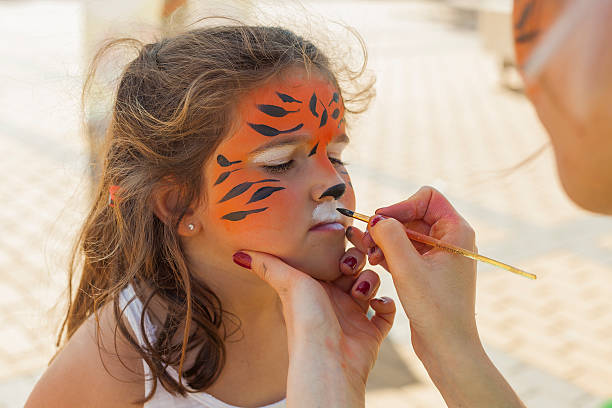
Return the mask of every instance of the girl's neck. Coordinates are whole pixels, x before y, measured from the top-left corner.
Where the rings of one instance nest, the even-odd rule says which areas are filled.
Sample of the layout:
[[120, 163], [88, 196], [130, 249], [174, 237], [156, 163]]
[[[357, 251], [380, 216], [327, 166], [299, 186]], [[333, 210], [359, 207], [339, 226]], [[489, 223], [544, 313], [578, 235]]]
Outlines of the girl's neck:
[[[220, 299], [223, 310], [232, 314], [237, 320], [224, 313], [223, 320], [229, 337], [225, 339], [226, 358], [224, 367], [218, 380], [206, 391], [215, 397], [232, 405], [243, 406], [258, 406], [271, 404], [285, 397], [288, 362], [287, 336], [279, 297], [271, 287], [253, 274], [235, 273], [232, 268], [224, 269], [219, 267], [198, 276]], [[241, 384], [242, 393], [236, 394], [236, 384]]]
[[236, 273], [236, 268], [219, 265], [200, 267], [194, 264], [193, 273], [214, 292], [219, 299], [223, 309], [239, 319], [242, 329], [247, 328], [253, 333], [260, 331], [264, 333], [279, 324], [283, 325], [282, 306], [279, 298], [274, 289], [255, 275], [250, 273]]

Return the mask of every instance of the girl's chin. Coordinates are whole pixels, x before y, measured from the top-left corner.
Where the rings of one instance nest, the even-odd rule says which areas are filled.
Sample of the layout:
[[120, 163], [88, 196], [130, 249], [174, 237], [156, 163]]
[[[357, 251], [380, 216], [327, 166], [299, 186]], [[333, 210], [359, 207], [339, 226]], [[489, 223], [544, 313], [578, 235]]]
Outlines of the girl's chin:
[[309, 275], [318, 280], [325, 281], [333, 281], [339, 278], [342, 274], [338, 267], [337, 266], [337, 270], [332, 273], [333, 272], [329, 270], [321, 271], [316, 271], [312, 273], [309, 273]]
[[316, 279], [326, 281], [332, 281], [340, 277], [342, 273], [340, 270], [340, 259], [344, 252], [344, 248], [336, 254], [327, 254], [324, 256], [320, 256], [315, 254], [305, 259], [300, 259], [290, 263], [291, 266], [311, 276]]
[[293, 245], [283, 251], [275, 251], [273, 245], [263, 247], [257, 246], [253, 246], [247, 249], [271, 254], [279, 258], [289, 265], [319, 280], [328, 281], [332, 281], [341, 276], [340, 265], [340, 258], [345, 254], [345, 244], [344, 235], [340, 233], [340, 236], [326, 242], [319, 240], [314, 244], [308, 241]]

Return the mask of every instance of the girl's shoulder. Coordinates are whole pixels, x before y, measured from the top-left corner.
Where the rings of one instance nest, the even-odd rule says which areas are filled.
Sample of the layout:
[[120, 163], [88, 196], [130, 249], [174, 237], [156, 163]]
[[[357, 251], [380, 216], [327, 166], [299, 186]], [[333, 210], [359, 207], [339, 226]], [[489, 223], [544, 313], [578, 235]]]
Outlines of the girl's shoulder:
[[[100, 326], [98, 339], [98, 326], [94, 315], [87, 319], [57, 354], [34, 388], [26, 404], [26, 408], [43, 406], [48, 407], [60, 407], [73, 406], [131, 408], [142, 407], [143, 403], [132, 403], [144, 398], [144, 371], [141, 357], [116, 327], [112, 304], [106, 304], [99, 313]], [[131, 330], [130, 326], [126, 323], [127, 330]]]

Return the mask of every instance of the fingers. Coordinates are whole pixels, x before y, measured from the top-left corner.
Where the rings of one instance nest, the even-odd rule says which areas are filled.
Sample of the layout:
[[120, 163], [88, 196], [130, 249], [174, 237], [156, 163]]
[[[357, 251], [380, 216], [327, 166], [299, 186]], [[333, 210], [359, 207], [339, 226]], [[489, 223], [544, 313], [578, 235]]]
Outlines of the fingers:
[[388, 297], [383, 297], [381, 298], [377, 298], [370, 300], [369, 304], [375, 312], [375, 314], [372, 318], [371, 321], [378, 329], [385, 338], [390, 330], [393, 324], [396, 311], [396, 307], [394, 301]]
[[395, 279], [394, 273], [415, 267], [420, 263], [420, 255], [406, 235], [404, 226], [398, 221], [392, 218], [377, 219], [373, 217], [369, 226], [369, 230], [372, 238], [380, 249], [391, 274]]
[[418, 220], [422, 220], [431, 226], [440, 219], [443, 218], [460, 219], [461, 217], [446, 198], [434, 188], [428, 186], [424, 186], [412, 196], [406, 200], [391, 206], [380, 208], [375, 213], [383, 215], [396, 219], [404, 224], [410, 222]]
[[384, 260], [384, 255], [382, 251], [379, 247], [374, 244], [374, 246], [370, 247], [368, 250], [368, 262], [372, 265], [376, 265], [381, 264]]
[[345, 275], [353, 276], [363, 269], [366, 261], [364, 253], [356, 248], [349, 248], [340, 260], [340, 268], [341, 272]]
[[357, 243], [359, 244], [360, 248], [364, 248], [363, 251], [367, 254], [369, 265], [376, 265], [384, 263], [384, 255], [380, 249], [376, 245], [369, 232], [367, 230], [364, 234], [360, 231], [361, 241]]
[[363, 246], [367, 249], [369, 249], [376, 245], [368, 231], [366, 231], [362, 236], [362, 246]]
[[353, 285], [363, 267], [365, 266], [365, 256], [362, 252], [355, 248], [351, 248], [340, 258], [340, 268], [342, 275], [332, 283], [343, 291], [343, 292], [348, 293]]
[[[416, 220], [404, 223], [405, 227], [412, 230], [426, 235], [430, 235], [431, 226], [422, 220]], [[369, 254], [368, 250], [372, 249], [376, 245], [369, 232], [367, 230], [365, 233], [361, 233], [360, 236], [362, 237], [360, 243], [359, 241], [360, 248], [365, 248], [363, 251]], [[413, 241], [413, 244], [419, 253], [423, 254], [424, 253], [431, 249], [431, 246], [417, 242]], [[373, 263], [370, 259], [370, 264], [374, 265], [380, 262]]]
[[454, 244], [468, 250], [475, 251], [475, 233], [471, 226], [464, 219], [442, 219], [432, 225], [430, 235], [435, 238], [448, 243]]
[[355, 302], [359, 304], [359, 305], [365, 313], [369, 306], [369, 302], [376, 294], [380, 285], [380, 278], [376, 273], [370, 270], [364, 270], [355, 281], [351, 289], [350, 293]]
[[[407, 228], [462, 247], [473, 251], [475, 238], [474, 231], [467, 222], [441, 193], [431, 187], [425, 186], [407, 200], [391, 206], [378, 209], [375, 213], [396, 219], [404, 224]], [[428, 246], [414, 242], [415, 248], [422, 254], [432, 248]]]
[[367, 231], [364, 233], [357, 229], [352, 227], [353, 230], [358, 231], [358, 234], [353, 232], [355, 243], [367, 254], [368, 262], [372, 265], [376, 265], [380, 264], [386, 267], [384, 264], [384, 255], [380, 249], [376, 245], [369, 232]]
[[364, 232], [355, 227], [347, 227], [346, 235], [347, 239], [359, 250], [364, 254], [367, 250], [368, 246], [364, 244]]
[[389, 217], [394, 218], [403, 223], [405, 223], [416, 220], [422, 219], [427, 210], [433, 189], [430, 187], [422, 187], [418, 191], [409, 198], [401, 202], [385, 207], [380, 208], [375, 211], [376, 214], [385, 215]]
[[373, 298], [376, 294], [380, 285], [380, 278], [376, 273], [370, 270], [366, 270], [357, 276], [350, 276], [344, 275], [332, 282], [334, 286], [335, 286], [352, 297], [354, 301], [358, 303], [362, 310], [367, 311], [369, 299]]
[[272, 286], [281, 298], [285, 295], [291, 292], [291, 286], [302, 280], [310, 278], [308, 275], [288, 265], [280, 259], [274, 256], [263, 253], [243, 250], [234, 254], [233, 258], [235, 263], [245, 268], [250, 269], [258, 276]]

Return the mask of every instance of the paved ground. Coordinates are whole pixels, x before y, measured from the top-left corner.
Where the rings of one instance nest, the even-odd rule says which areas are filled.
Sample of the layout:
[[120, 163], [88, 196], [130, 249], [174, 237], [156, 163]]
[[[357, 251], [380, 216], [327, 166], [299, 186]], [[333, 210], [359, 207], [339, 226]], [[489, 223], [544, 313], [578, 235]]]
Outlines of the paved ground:
[[[495, 59], [483, 52], [476, 32], [462, 26], [443, 2], [378, 1], [374, 4], [315, 2], [311, 7], [358, 28], [370, 48], [370, 66], [377, 77], [377, 97], [369, 112], [354, 124], [348, 162], [357, 192], [359, 211], [367, 213], [380, 206], [405, 198], [425, 183], [438, 186], [477, 229], [479, 251], [536, 273], [541, 278], [535, 282], [486, 266], [479, 267], [477, 314], [481, 335], [492, 358], [529, 407], [598, 407], [612, 395], [612, 278], [612, 221], [577, 209], [564, 196], [555, 175], [551, 151], [517, 170], [505, 172], [547, 141], [544, 133], [524, 96], [499, 88]], [[84, 146], [79, 135], [78, 104], [82, 25], [78, 2], [0, 2], [0, 52], [4, 61], [0, 66], [0, 148], [3, 153], [0, 171], [0, 319], [0, 407], [20, 406], [52, 353], [55, 327], [61, 311], [51, 309], [60, 295], [65, 281], [63, 268], [74, 230], [82, 213], [83, 194], [87, 191]], [[445, 405], [410, 348], [408, 322], [399, 317], [372, 376], [367, 399], [368, 407], [436, 407]], [[395, 296], [390, 279], [384, 278], [380, 293]]]

